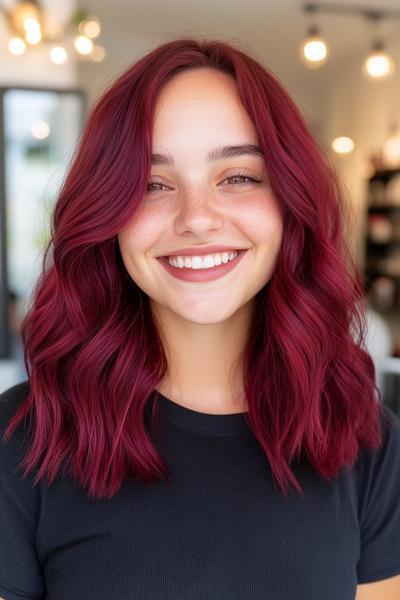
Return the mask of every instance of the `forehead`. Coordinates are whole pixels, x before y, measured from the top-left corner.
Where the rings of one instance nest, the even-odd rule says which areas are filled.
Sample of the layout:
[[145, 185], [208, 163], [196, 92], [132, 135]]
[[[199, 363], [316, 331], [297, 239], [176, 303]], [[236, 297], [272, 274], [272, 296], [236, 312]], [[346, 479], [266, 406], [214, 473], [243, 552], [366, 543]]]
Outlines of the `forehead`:
[[234, 80], [227, 74], [210, 69], [198, 69], [187, 71], [175, 76], [167, 83], [160, 93], [156, 106], [152, 137], [153, 143], [154, 164], [172, 164], [173, 159], [169, 150], [184, 148], [188, 152], [192, 148], [203, 148], [205, 157], [211, 160], [224, 151], [220, 149], [225, 146], [254, 145], [254, 149], [248, 149], [248, 153], [259, 154], [258, 142], [255, 126], [242, 103]]
[[160, 92], [158, 98], [159, 101], [176, 101], [180, 98], [192, 96], [202, 99], [212, 99], [213, 96], [224, 94], [227, 96], [235, 96], [239, 98], [236, 82], [233, 77], [222, 71], [211, 68], [194, 68], [187, 69], [175, 74], [165, 83]]

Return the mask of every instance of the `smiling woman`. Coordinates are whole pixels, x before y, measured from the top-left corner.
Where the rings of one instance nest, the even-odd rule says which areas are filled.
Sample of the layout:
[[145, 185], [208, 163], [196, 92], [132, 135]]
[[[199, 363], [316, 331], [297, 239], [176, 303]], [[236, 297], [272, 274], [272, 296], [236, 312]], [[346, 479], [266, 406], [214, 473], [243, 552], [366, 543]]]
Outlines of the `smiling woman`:
[[[247, 408], [245, 397], [240, 399], [243, 378], [240, 367], [235, 371], [236, 379], [232, 390], [226, 373], [242, 351], [247, 336], [257, 294], [267, 283], [271, 277], [282, 240], [283, 222], [280, 204], [270, 188], [265, 163], [254, 124], [241, 102], [235, 81], [230, 75], [212, 69], [190, 69], [174, 77], [164, 86], [157, 99], [152, 134], [152, 166], [144, 199], [118, 237], [121, 255], [130, 277], [149, 298], [150, 308], [164, 337], [168, 359], [169, 375], [156, 388], [170, 397], [178, 399], [172, 388], [179, 391], [181, 402], [209, 411], [231, 412]], [[159, 184], [157, 190], [147, 190], [155, 181]], [[207, 336], [203, 327], [209, 324]], [[190, 282], [204, 285], [186, 285]]]
[[0, 591], [7, 600], [30, 598], [48, 600], [122, 598], [157, 600], [168, 598], [223, 600], [355, 600], [398, 600], [400, 567], [400, 420], [380, 399], [372, 360], [365, 349], [365, 320], [362, 279], [351, 259], [344, 232], [346, 200], [334, 170], [313, 139], [297, 107], [275, 75], [248, 54], [225, 42], [182, 38], [159, 46], [122, 73], [94, 106], [52, 217], [53, 264], [45, 265], [22, 328], [29, 380], [6, 391], [0, 398], [0, 579]]

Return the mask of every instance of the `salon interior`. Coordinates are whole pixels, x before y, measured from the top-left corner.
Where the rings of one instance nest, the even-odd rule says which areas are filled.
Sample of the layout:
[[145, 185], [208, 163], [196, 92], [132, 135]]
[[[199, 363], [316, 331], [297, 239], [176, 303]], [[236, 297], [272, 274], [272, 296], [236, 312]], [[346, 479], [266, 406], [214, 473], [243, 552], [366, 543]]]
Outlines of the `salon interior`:
[[33, 287], [42, 267], [43, 251], [50, 235], [49, 219], [58, 191], [91, 107], [113, 77], [151, 48], [181, 35], [215, 37], [235, 42], [251, 52], [278, 76], [300, 108], [313, 135], [334, 166], [348, 193], [354, 217], [348, 224], [349, 243], [354, 260], [363, 276], [367, 313], [366, 346], [374, 361], [382, 399], [400, 415], [400, 7], [399, 0], [357, 0], [337, 2], [300, 2], [293, 0], [236, 2], [231, 0], [190, 2], [155, 0], [148, 2], [125, 0], [41, 0], [0, 0], [0, 193], [1, 235], [0, 296], [0, 393], [27, 378], [20, 335], [20, 325], [28, 306]]

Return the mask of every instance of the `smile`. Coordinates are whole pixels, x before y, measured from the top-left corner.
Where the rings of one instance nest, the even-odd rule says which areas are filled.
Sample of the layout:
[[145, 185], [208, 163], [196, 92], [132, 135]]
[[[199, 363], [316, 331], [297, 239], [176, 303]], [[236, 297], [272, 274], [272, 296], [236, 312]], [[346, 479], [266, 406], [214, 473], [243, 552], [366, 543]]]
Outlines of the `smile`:
[[240, 262], [247, 250], [239, 250], [229, 254], [232, 258], [218, 264], [209, 267], [200, 265], [196, 259], [199, 258], [201, 262], [203, 257], [194, 257], [194, 261], [191, 266], [178, 266], [180, 262], [175, 262], [176, 266], [171, 265], [168, 257], [162, 257], [158, 258], [165, 270], [174, 277], [183, 281], [196, 282], [201, 282], [212, 281], [221, 278], [234, 269]]

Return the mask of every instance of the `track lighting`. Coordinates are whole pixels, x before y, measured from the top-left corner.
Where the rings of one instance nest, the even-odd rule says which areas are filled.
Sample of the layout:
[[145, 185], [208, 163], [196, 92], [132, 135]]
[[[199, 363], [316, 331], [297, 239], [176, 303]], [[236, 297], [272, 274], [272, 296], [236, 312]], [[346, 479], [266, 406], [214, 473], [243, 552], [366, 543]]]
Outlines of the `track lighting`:
[[301, 7], [307, 18], [311, 18], [312, 22], [308, 30], [307, 35], [300, 48], [301, 60], [311, 69], [316, 69], [325, 64], [329, 56], [328, 44], [320, 33], [320, 27], [315, 22], [317, 13], [326, 12], [347, 16], [360, 16], [374, 26], [374, 40], [371, 45], [371, 49], [362, 66], [362, 73], [367, 77], [373, 80], [380, 80], [391, 76], [395, 70], [395, 62], [386, 50], [382, 36], [377, 36], [375, 31], [378, 23], [384, 19], [400, 19], [400, 10], [380, 8], [377, 10], [366, 7], [328, 2], [321, 3], [313, 2], [308, 2]]

